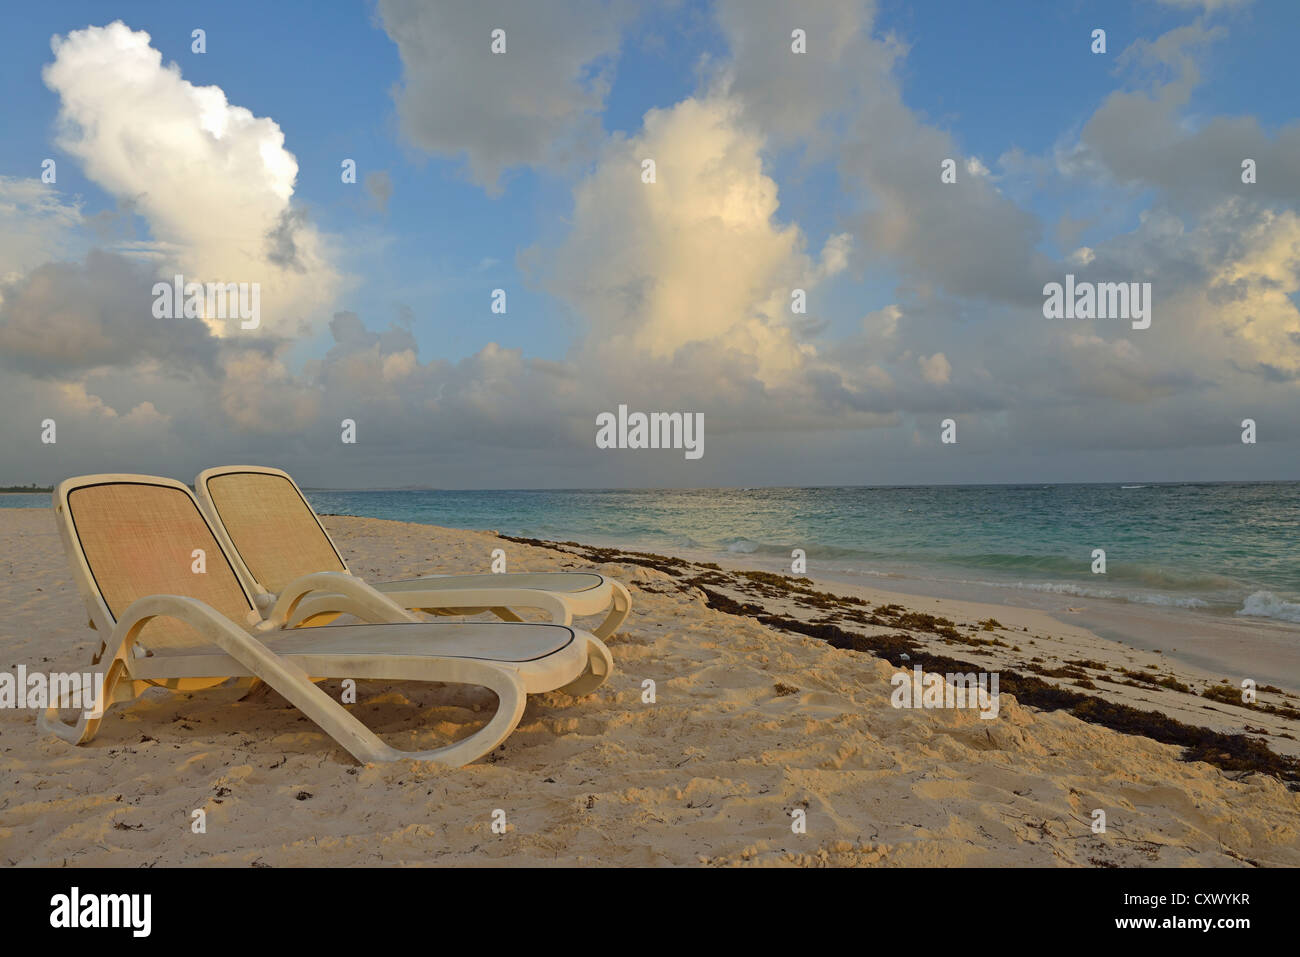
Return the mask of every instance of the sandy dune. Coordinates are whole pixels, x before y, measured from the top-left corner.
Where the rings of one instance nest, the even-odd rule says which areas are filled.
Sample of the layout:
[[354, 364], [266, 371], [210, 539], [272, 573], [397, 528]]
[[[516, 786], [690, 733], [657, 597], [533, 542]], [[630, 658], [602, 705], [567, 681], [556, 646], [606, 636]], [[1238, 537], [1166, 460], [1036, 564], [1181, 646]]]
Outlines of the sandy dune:
[[[557, 693], [532, 699], [519, 729], [489, 760], [452, 772], [408, 764], [360, 767], [273, 693], [241, 702], [232, 688], [184, 696], [155, 691], [133, 706], [115, 708], [92, 744], [77, 749], [38, 731], [31, 711], [0, 711], [0, 859], [9, 864], [96, 865], [602, 864], [993, 865], [1300, 865], [1300, 797], [1266, 774], [1228, 775], [1209, 764], [1182, 762], [1178, 748], [1083, 722], [1063, 712], [1036, 712], [1003, 693], [996, 721], [970, 711], [893, 709], [890, 663], [708, 608], [703, 593], [659, 569], [617, 562], [600, 568], [628, 583], [636, 605], [624, 632], [611, 641], [618, 672], [600, 692], [576, 702]], [[0, 668], [74, 669], [87, 664], [93, 644], [48, 511], [3, 509], [0, 518]], [[505, 547], [512, 572], [579, 566], [578, 558], [477, 533], [354, 518], [325, 520], [356, 573], [372, 578], [488, 568], [492, 548]], [[413, 685], [362, 685], [356, 713], [399, 746], [433, 747], [493, 706], [488, 692]], [[206, 810], [207, 833], [191, 833], [193, 810]], [[1107, 833], [1091, 833], [1091, 814], [1106, 812]], [[791, 832], [795, 809], [806, 813], [807, 833]], [[505, 812], [506, 834], [491, 830], [495, 810]], [[642, 702], [645, 680], [655, 682], [656, 702]]]

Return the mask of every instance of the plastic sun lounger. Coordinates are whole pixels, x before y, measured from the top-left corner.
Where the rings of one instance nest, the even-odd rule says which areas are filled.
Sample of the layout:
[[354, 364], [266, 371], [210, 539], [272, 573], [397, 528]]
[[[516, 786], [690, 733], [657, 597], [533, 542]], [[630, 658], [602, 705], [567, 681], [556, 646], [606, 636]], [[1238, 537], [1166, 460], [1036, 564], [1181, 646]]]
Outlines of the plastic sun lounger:
[[[232, 466], [203, 470], [195, 480], [195, 490], [217, 534], [223, 540], [260, 607], [266, 607], [288, 582], [301, 575], [322, 571], [348, 572], [345, 562], [293, 479], [282, 470], [255, 466]], [[470, 614], [489, 610], [506, 621], [520, 621], [513, 609], [532, 608], [545, 612], [553, 623], [570, 625], [574, 617], [597, 614], [609, 608], [606, 618], [590, 632], [601, 641], [608, 639], [627, 617], [631, 606], [630, 594], [621, 583], [592, 572], [436, 575], [407, 580], [370, 583], [402, 608], [436, 614]], [[304, 602], [298, 612], [300, 622], [327, 612], [324, 597]]]
[[[290, 583], [263, 617], [187, 486], [167, 478], [105, 473], [66, 480], [55, 491], [52, 504], [77, 585], [89, 611], [91, 628], [105, 636], [93, 661], [99, 672], [95, 711], [81, 713], [73, 725], [61, 719], [57, 701], [38, 719], [41, 727], [77, 745], [94, 737], [110, 704], [131, 701], [153, 686], [188, 692], [213, 687], [233, 678], [257, 678], [277, 691], [362, 763], [418, 759], [458, 768], [489, 752], [511, 734], [522, 716], [527, 694], [563, 690], [586, 672], [591, 636], [563, 624], [423, 622], [410, 615], [402, 622], [294, 629], [287, 624], [295, 606], [307, 596], [326, 591], [332, 611], [369, 619], [391, 615], [391, 602], [357, 578], [334, 571], [309, 575]], [[484, 686], [499, 698], [496, 712], [483, 728], [445, 747], [410, 752], [390, 747], [313, 682], [328, 678], [429, 681]], [[206, 567], [198, 572], [199, 549]]]

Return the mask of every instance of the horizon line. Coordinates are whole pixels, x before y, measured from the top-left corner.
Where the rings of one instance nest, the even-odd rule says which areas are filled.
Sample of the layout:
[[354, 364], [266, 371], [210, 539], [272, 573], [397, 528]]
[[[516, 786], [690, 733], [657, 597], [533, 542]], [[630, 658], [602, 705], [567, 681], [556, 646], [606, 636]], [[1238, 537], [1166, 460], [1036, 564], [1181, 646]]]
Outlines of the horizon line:
[[1134, 487], [1205, 485], [1236, 485], [1299, 484], [1300, 478], [1276, 479], [1152, 480], [1114, 480], [1081, 482], [1061, 481], [912, 483], [897, 483], [850, 485], [837, 484], [821, 485], [642, 486], [638, 487], [593, 486], [587, 487], [567, 486], [545, 487], [467, 488], [411, 486], [387, 487], [350, 487], [300, 486], [304, 492], [620, 492], [669, 491], [751, 491], [784, 490], [940, 488], [993, 488], [1097, 486], [1116, 486], [1131, 482]]

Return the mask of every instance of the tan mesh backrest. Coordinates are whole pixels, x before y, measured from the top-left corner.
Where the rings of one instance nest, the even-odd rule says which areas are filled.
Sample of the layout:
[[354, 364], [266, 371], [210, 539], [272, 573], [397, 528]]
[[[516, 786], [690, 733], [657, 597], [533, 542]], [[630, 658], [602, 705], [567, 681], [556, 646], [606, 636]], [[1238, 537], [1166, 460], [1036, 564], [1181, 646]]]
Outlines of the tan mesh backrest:
[[[66, 498], [76, 535], [101, 596], [116, 620], [138, 598], [161, 593], [197, 598], [242, 625], [252, 607], [233, 570], [195, 502], [186, 491], [172, 487], [143, 484], [114, 483], [76, 488]], [[147, 623], [139, 638], [146, 645], [199, 645], [198, 633], [173, 619], [159, 618]], [[203, 550], [205, 573], [195, 573], [195, 549]]]
[[236, 550], [254, 579], [270, 592], [277, 593], [298, 577], [320, 571], [347, 571], [315, 515], [291, 481], [282, 476], [266, 473], [238, 472], [212, 476], [207, 481], [207, 490], [219, 518]]

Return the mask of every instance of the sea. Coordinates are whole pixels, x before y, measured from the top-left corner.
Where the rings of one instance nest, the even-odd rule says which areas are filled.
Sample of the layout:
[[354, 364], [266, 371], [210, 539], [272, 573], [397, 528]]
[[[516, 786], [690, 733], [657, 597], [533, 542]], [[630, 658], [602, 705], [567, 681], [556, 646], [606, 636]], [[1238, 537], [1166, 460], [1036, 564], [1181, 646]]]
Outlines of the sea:
[[[1099, 484], [687, 489], [683, 490], [304, 490], [316, 511], [471, 529], [490, 529], [509, 535], [622, 547], [790, 573], [801, 551], [809, 577], [870, 583], [885, 589], [997, 600], [995, 595], [1052, 595], [1202, 611], [1207, 614], [1300, 623], [1300, 482], [1235, 483]], [[47, 506], [48, 495], [2, 495], [0, 506]], [[1104, 550], [1104, 572], [1100, 571], [1096, 550]]]

